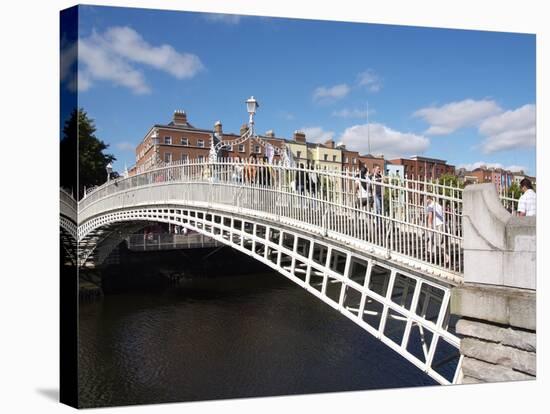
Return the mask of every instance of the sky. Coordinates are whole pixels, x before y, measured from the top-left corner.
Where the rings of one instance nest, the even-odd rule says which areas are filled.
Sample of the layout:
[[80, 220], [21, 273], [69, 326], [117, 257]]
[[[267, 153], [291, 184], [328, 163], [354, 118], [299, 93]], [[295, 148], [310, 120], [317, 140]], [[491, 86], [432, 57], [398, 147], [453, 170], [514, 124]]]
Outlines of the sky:
[[384, 154], [388, 159], [418, 155], [444, 159], [456, 166], [471, 169], [483, 164], [536, 174], [535, 154], [536, 134], [535, 35], [527, 34], [276, 18], [92, 6], [79, 6], [78, 55], [69, 47], [61, 47], [67, 62], [78, 56], [78, 84], [62, 71], [62, 89], [78, 92], [78, 104], [95, 122], [98, 137], [110, 145], [108, 151], [116, 156], [115, 170], [121, 171], [135, 163], [135, 148], [153, 124], [169, 123], [175, 110], [185, 110], [190, 123], [196, 127], [211, 129], [216, 121], [222, 121], [224, 132], [238, 133], [240, 126], [248, 120], [245, 100], [253, 95], [260, 104], [255, 120], [257, 133], [273, 130], [278, 137], [291, 138], [295, 130], [304, 130], [308, 141], [323, 142], [330, 138], [362, 153]]

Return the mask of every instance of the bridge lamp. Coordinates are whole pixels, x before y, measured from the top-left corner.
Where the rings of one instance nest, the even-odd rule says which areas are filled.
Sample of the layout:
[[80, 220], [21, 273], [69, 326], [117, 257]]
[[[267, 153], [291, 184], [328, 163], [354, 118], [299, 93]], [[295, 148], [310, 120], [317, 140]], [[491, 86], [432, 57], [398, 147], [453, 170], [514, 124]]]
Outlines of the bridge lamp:
[[253, 119], [258, 107], [259, 107], [259, 103], [257, 102], [253, 96], [252, 96], [246, 101], [247, 107], [247, 112], [248, 112], [250, 116], [249, 121], [249, 125], [252, 131], [250, 132], [254, 133], [253, 132], [254, 119]]
[[110, 181], [110, 177], [113, 170], [111, 162], [109, 162], [106, 166], [107, 177], [107, 181]]

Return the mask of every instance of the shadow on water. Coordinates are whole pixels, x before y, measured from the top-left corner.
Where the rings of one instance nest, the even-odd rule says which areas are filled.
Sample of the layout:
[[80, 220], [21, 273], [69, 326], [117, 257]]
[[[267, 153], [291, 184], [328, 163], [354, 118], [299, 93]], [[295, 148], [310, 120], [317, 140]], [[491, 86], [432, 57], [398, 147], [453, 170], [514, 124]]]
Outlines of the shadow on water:
[[303, 394], [434, 385], [434, 381], [354, 323], [281, 275], [267, 269], [261, 272], [234, 276], [187, 278], [178, 285], [152, 291], [143, 290], [106, 294], [101, 301], [80, 304], [79, 323], [79, 391], [81, 407], [90, 407]]

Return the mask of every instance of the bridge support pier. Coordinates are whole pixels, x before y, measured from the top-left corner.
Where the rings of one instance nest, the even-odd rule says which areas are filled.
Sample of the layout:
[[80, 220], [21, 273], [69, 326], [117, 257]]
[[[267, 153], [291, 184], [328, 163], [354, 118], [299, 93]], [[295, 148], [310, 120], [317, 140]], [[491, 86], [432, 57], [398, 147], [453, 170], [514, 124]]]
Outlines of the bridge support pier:
[[463, 356], [461, 383], [497, 382], [501, 381], [535, 379], [536, 372], [536, 219], [532, 217], [513, 217], [501, 206], [494, 184], [469, 185], [465, 190], [463, 200], [464, 252], [464, 284], [453, 289], [451, 299], [451, 313], [461, 317], [456, 326], [457, 334], [462, 337], [460, 351]]

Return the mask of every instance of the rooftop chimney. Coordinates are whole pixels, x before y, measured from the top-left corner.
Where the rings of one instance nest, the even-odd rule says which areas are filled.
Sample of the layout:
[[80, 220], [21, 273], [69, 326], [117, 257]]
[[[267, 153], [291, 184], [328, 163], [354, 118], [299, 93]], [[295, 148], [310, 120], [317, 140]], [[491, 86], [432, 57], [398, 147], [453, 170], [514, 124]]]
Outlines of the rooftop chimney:
[[180, 110], [176, 110], [175, 112], [174, 110], [173, 120], [173, 124], [178, 125], [183, 125], [187, 124], [187, 116], [185, 112], [185, 111]]
[[267, 137], [270, 138], [274, 138], [275, 136], [275, 134], [273, 130], [270, 130], [265, 133], [266, 138]]
[[240, 135], [243, 135], [248, 129], [248, 124], [243, 124], [240, 129]]
[[329, 148], [334, 149], [335, 142], [334, 141], [332, 138], [328, 139], [324, 144], [325, 146]]
[[304, 132], [296, 130], [293, 135], [293, 138], [295, 142], [305, 143], [306, 141], [306, 137]]
[[223, 131], [222, 128], [222, 124], [219, 120], [215, 123], [214, 128], [214, 130], [215, 134], [220, 135], [222, 135]]

